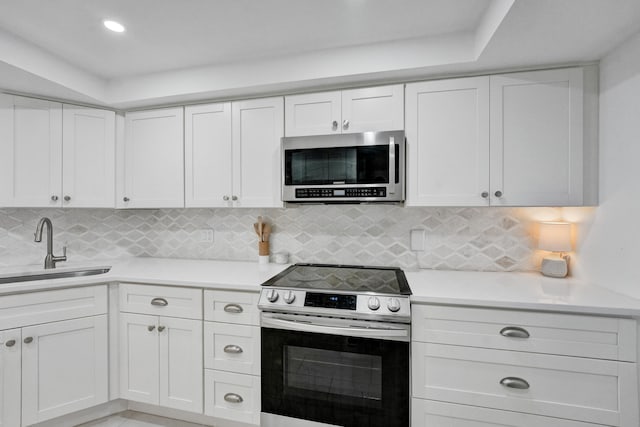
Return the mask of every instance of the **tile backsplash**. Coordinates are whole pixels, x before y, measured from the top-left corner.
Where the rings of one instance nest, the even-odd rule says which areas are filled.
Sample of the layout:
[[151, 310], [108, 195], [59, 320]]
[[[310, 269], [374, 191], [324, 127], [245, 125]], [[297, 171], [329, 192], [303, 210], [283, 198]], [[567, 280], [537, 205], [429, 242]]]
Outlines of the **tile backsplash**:
[[[537, 262], [532, 230], [533, 222], [527, 208], [411, 208], [388, 205], [315, 205], [281, 209], [166, 209], [144, 210], [78, 209], [0, 209], [0, 267], [42, 263], [46, 250], [45, 243], [34, 243], [33, 236], [37, 222], [43, 216], [50, 217], [54, 225], [54, 253], [59, 254], [63, 245], [67, 244], [69, 260], [82, 261], [113, 259], [134, 256], [245, 260], [257, 260], [257, 239], [252, 226], [259, 214], [272, 225], [271, 252], [289, 252], [291, 262], [311, 262], [398, 266], [408, 269], [420, 268], [489, 271], [521, 271], [534, 269]], [[425, 251], [413, 252], [410, 248], [410, 233], [411, 229], [425, 229]], [[207, 230], [213, 230], [214, 242], [203, 241]]]

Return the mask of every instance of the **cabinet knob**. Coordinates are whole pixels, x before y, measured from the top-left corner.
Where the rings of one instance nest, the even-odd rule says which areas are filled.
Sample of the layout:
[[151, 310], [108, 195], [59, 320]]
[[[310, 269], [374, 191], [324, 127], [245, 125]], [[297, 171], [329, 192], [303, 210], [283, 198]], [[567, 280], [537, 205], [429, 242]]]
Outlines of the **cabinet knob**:
[[349, 120], [344, 120], [343, 123], [343, 129], [346, 130], [349, 128]]
[[243, 398], [239, 395], [235, 393], [228, 393], [224, 395], [224, 400], [230, 403], [239, 403], [243, 402]]
[[67, 195], [64, 196], [64, 201], [69, 202], [71, 199], [71, 197]]
[[485, 191], [481, 193], [481, 197], [483, 198], [487, 198], [489, 195], [490, 194], [486, 191]]
[[124, 197], [123, 200], [124, 202], [128, 202], [131, 200], [127, 197]]
[[148, 327], [148, 331], [152, 332], [153, 330], [154, 332], [155, 326], [153, 325], [149, 325]]
[[29, 343], [33, 342], [33, 337], [27, 337], [24, 339], [24, 343], [27, 344], [31, 344]]
[[237, 201], [238, 199], [238, 197], [234, 195], [233, 195], [231, 199], [233, 200], [231, 201]]
[[228, 195], [224, 195], [223, 197], [223, 201], [229, 201], [229, 199], [230, 199]]
[[51, 200], [55, 202], [55, 201], [59, 201], [57, 200], [59, 199], [57, 195], [52, 195], [51, 198]]
[[159, 326], [158, 329], [159, 332], [163, 332], [166, 328], [165, 326]]
[[16, 343], [16, 341], [12, 339], [12, 340], [7, 341], [5, 344], [7, 347], [13, 347]]
[[334, 120], [332, 123], [332, 130], [337, 130], [338, 126], [338, 122]]
[[503, 193], [503, 192], [499, 190], [494, 193], [495, 197], [499, 198], [502, 197]]
[[502, 385], [509, 388], [525, 390], [525, 389], [529, 389], [530, 387], [529, 383], [525, 380], [520, 378], [514, 377], [506, 377], [501, 380], [500, 383]]

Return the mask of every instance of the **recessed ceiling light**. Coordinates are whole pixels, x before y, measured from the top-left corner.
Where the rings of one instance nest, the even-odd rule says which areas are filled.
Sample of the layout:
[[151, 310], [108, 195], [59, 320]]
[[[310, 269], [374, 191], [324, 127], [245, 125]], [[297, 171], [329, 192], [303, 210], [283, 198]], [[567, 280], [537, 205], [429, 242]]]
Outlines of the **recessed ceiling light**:
[[110, 20], [106, 20], [102, 22], [106, 28], [114, 32], [121, 33], [125, 31], [125, 27], [121, 24], [115, 21]]

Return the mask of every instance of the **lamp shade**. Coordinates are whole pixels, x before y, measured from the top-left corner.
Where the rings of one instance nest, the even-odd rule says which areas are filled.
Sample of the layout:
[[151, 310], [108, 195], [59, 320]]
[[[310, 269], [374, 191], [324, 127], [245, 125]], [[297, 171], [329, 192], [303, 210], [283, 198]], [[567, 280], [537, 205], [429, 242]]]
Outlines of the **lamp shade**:
[[539, 249], [556, 252], [566, 252], [571, 251], [571, 224], [564, 222], [542, 222], [540, 225], [539, 241], [538, 245]]

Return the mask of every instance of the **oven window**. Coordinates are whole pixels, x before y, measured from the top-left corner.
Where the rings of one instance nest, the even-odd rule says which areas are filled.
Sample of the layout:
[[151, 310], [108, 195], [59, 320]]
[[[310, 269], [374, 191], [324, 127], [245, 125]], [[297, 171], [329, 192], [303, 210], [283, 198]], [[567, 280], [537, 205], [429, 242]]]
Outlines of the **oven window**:
[[337, 396], [344, 396], [377, 401], [382, 400], [382, 360], [380, 356], [293, 346], [285, 346], [284, 351], [284, 375], [285, 389], [290, 389], [294, 394], [303, 391], [319, 392]]
[[[323, 185], [339, 183], [350, 184], [380, 184], [389, 183], [389, 156], [388, 145], [375, 145], [371, 146], [361, 146], [328, 148], [285, 150], [285, 185]], [[396, 144], [396, 154], [399, 148]]]

